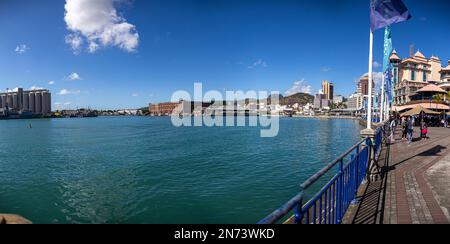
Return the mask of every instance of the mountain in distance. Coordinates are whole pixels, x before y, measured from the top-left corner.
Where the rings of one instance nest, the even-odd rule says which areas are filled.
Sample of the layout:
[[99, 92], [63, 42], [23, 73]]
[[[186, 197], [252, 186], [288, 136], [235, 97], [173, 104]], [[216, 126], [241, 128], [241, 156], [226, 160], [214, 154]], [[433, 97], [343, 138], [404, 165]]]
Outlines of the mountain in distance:
[[[302, 106], [303, 106], [309, 103], [312, 104], [314, 103], [314, 96], [311, 95], [306, 93], [299, 93], [289, 96], [284, 96], [280, 94], [279, 104], [284, 106], [293, 106], [294, 104], [298, 104]], [[245, 104], [254, 103], [259, 103], [259, 100], [253, 99], [245, 99]], [[217, 105], [221, 104], [226, 105], [231, 102], [223, 101], [215, 101], [215, 105]], [[143, 108], [138, 109], [143, 111], [144, 113], [148, 112], [149, 108], [147, 107], [143, 107]], [[267, 103], [265, 102], [271, 103], [271, 96], [269, 96], [267, 100], [260, 101], [265, 103]], [[235, 103], [237, 103], [236, 100]]]
[[[314, 103], [314, 96], [311, 95], [306, 93], [298, 93], [293, 95], [284, 97], [285, 96], [280, 95], [280, 105], [287, 105], [291, 106], [295, 104], [303, 105], [303, 106], [309, 103], [311, 104]], [[269, 97], [269, 101], [271, 101], [271, 97]]]

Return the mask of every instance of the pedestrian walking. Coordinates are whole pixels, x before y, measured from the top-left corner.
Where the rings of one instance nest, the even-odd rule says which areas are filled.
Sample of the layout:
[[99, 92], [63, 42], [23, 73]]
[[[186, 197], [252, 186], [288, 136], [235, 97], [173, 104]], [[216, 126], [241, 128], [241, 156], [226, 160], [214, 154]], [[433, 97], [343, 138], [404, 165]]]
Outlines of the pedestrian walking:
[[390, 142], [391, 144], [394, 143], [395, 140], [394, 139], [395, 130], [396, 124], [396, 120], [392, 118], [390, 125]]
[[407, 121], [407, 134], [408, 144], [411, 144], [413, 141], [414, 125], [414, 119], [413, 117], [409, 117]]
[[407, 125], [407, 121], [403, 116], [401, 124], [402, 128], [402, 141], [407, 139], [407, 129], [408, 129]]

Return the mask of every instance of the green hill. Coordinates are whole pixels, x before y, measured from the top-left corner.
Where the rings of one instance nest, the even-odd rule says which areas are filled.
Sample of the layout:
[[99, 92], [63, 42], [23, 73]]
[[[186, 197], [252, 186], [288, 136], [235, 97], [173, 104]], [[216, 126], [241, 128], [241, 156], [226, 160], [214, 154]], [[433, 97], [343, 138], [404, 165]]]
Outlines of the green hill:
[[298, 93], [287, 97], [283, 97], [280, 102], [281, 105], [293, 105], [297, 103], [300, 105], [305, 105], [308, 103], [314, 103], [314, 96], [304, 93]]
[[285, 97], [281, 95], [280, 96], [280, 105], [291, 105], [291, 106], [297, 103], [300, 105], [306, 105], [307, 103], [311, 103], [311, 105], [314, 101], [314, 96], [304, 93], [298, 93], [293, 95]]

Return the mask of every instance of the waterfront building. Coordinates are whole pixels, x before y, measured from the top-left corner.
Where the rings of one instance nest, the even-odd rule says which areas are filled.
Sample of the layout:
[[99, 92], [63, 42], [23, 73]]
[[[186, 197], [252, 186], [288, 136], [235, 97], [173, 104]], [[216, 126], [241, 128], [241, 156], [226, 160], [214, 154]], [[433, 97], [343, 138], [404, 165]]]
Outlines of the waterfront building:
[[315, 95], [313, 108], [316, 110], [321, 110], [323, 107], [323, 101], [326, 100], [326, 95], [321, 91], [319, 91], [319, 93]]
[[[357, 83], [357, 87], [356, 92], [349, 96], [347, 103], [347, 108], [353, 110], [361, 110], [366, 109], [364, 106], [368, 104], [369, 94], [369, 88], [368, 90], [369, 80], [368, 75], [366, 75], [361, 77]], [[376, 97], [375, 86], [375, 84], [372, 80], [372, 98]]]
[[19, 88], [15, 91], [8, 91], [0, 94], [0, 109], [8, 110], [18, 112], [30, 112], [34, 114], [40, 115], [47, 116], [51, 114], [51, 95], [50, 91], [45, 89], [33, 90], [29, 90], [25, 91], [23, 88]]
[[345, 99], [344, 96], [340, 95], [335, 95], [333, 98], [333, 103], [336, 104], [340, 104], [344, 103]]
[[348, 99], [348, 109], [355, 110], [359, 110], [363, 109], [363, 98], [362, 94], [357, 93], [353, 93]]
[[175, 103], [169, 102], [164, 102], [166, 103], [152, 104], [150, 106], [150, 114], [154, 115], [163, 116], [167, 116], [172, 114], [173, 110], [175, 110], [180, 103], [180, 102]]
[[334, 84], [325, 80], [322, 83], [322, 91], [325, 96], [325, 99], [329, 100], [333, 100], [334, 96]]
[[181, 115], [192, 115], [190, 114], [200, 115], [204, 112], [206, 108], [210, 107], [213, 103], [197, 102], [185, 101], [181, 101], [176, 103], [168, 102], [156, 104], [149, 104], [149, 111], [151, 115], [158, 116], [168, 116], [175, 112]]
[[[392, 64], [393, 62], [393, 71], [394, 101], [394, 105], [398, 106], [402, 105], [406, 105], [409, 103], [414, 102], [418, 91], [430, 84], [434, 84], [440, 86], [445, 90], [450, 91], [450, 86], [448, 83], [450, 75], [446, 68], [442, 67], [440, 58], [433, 55], [428, 60], [422, 52], [418, 51], [411, 57], [401, 60], [396, 51], [394, 51], [390, 58]], [[449, 69], [450, 71], [450, 61], [449, 63]]]
[[448, 62], [448, 66], [444, 68], [442, 68], [440, 72], [441, 76], [441, 83], [439, 85], [440, 87], [448, 92], [450, 92], [450, 59]]
[[[358, 82], [357, 89], [357, 93], [363, 96], [367, 96], [369, 95], [368, 88], [369, 83], [369, 79], [368, 75], [364, 75], [366, 76], [361, 77], [359, 81]], [[372, 82], [372, 96], [375, 96], [375, 82]]]

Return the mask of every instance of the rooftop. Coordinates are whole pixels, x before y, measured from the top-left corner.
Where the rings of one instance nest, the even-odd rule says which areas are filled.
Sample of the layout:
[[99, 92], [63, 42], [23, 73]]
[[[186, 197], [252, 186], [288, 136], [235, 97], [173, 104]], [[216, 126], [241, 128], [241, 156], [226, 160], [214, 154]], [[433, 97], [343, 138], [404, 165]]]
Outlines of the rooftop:
[[418, 90], [417, 93], [431, 92], [438, 93], [447, 93], [447, 92], [438, 86], [433, 84], [430, 84], [426, 86], [421, 89]]

